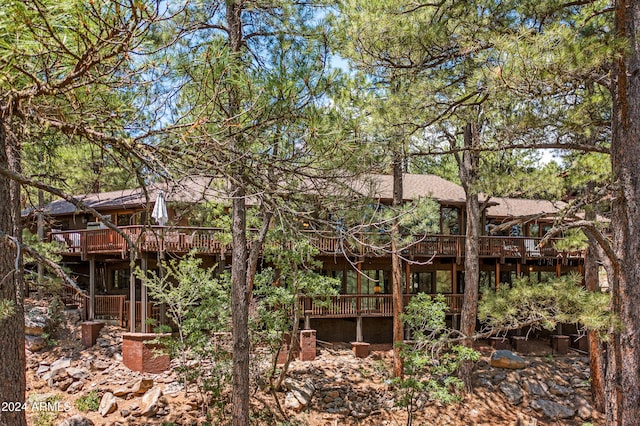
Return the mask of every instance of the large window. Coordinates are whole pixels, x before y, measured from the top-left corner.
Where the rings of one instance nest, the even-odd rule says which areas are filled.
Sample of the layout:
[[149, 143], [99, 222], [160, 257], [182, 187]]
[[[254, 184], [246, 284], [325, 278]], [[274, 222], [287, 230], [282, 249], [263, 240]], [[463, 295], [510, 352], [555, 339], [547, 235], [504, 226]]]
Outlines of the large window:
[[357, 276], [358, 272], [352, 269], [346, 271], [346, 294], [356, 294], [358, 293], [357, 284]]
[[452, 270], [437, 270], [436, 273], [436, 293], [452, 293]]
[[441, 212], [441, 230], [443, 234], [448, 235], [461, 235], [460, 216], [460, 209], [455, 207], [442, 207]]
[[426, 293], [431, 294], [433, 291], [432, 284], [433, 286], [433, 272], [414, 272], [412, 275], [412, 293]]
[[130, 285], [130, 269], [118, 269], [113, 271], [113, 289], [128, 289]]

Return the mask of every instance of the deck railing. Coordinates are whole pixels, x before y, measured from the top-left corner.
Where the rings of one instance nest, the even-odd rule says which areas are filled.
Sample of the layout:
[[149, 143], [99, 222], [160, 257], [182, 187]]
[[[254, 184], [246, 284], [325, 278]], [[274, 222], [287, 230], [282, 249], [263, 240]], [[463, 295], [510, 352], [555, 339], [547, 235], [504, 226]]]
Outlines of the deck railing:
[[[393, 317], [393, 296], [390, 294], [379, 294], [375, 295], [367, 294], [349, 294], [343, 295], [330, 296], [323, 298], [305, 297], [300, 300], [300, 308], [304, 316], [315, 318], [351, 318], [359, 316], [368, 317]], [[447, 313], [459, 313], [461, 310], [463, 294], [444, 294], [445, 300], [449, 308]], [[412, 294], [404, 294], [403, 301], [405, 308], [411, 299]]]
[[[154, 252], [163, 251], [173, 253], [186, 253], [194, 249], [203, 254], [220, 254], [232, 250], [231, 244], [222, 242], [228, 238], [222, 235], [227, 234], [226, 230], [216, 228], [139, 226], [130, 226], [120, 228], [142, 252]], [[479, 241], [479, 253], [481, 257], [518, 258], [554, 258], [566, 256], [583, 256], [581, 252], [568, 253], [557, 251], [554, 244], [557, 239], [551, 239], [541, 247], [542, 238], [495, 236], [480, 236]], [[124, 237], [111, 229], [55, 231], [51, 234], [51, 240], [60, 242], [63, 247], [62, 253], [73, 254], [81, 254], [85, 257], [90, 254], [120, 254], [125, 258], [128, 251], [128, 244]], [[403, 255], [418, 257], [462, 257], [464, 253], [465, 237], [458, 235], [425, 235], [413, 237], [414, 242], [405, 247]], [[364, 246], [356, 247], [354, 243], [327, 232], [319, 232], [305, 231], [311, 242], [322, 254], [329, 255], [348, 253], [372, 256], [385, 256], [389, 251]], [[382, 238], [377, 235], [371, 239], [379, 242]]]

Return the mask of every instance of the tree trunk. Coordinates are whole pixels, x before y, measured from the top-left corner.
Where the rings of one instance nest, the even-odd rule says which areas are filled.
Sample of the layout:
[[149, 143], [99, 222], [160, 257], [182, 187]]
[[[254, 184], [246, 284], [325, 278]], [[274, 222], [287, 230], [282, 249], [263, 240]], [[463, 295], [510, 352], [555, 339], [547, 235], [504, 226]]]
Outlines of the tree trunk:
[[[0, 403], [23, 403], [25, 399], [26, 384], [25, 371], [25, 350], [22, 269], [22, 260], [15, 243], [21, 240], [20, 223], [20, 186], [4, 176], [0, 175], [0, 302], [13, 304], [13, 312], [5, 318], [0, 318], [0, 339], [2, 350], [2, 362], [0, 362]], [[0, 118], [0, 166], [19, 172], [19, 154], [17, 142], [8, 131], [6, 122]], [[26, 425], [25, 411], [21, 409], [7, 410], [1, 409], [0, 414], [0, 426], [19, 426]], [[9, 243], [6, 237], [12, 238], [14, 243]]]
[[[393, 330], [394, 352], [394, 367], [393, 371], [395, 377], [401, 377], [403, 372], [403, 363], [400, 352], [400, 345], [404, 340], [404, 331], [403, 322], [401, 317], [403, 310], [402, 261], [398, 252], [398, 241], [400, 237], [400, 232], [397, 218], [394, 218], [391, 234], [392, 277], [393, 311]], [[403, 194], [403, 185], [402, 162], [400, 154], [395, 156], [393, 166], [393, 206], [398, 207], [402, 204]]]
[[[603, 412], [605, 405], [604, 382], [605, 361], [604, 356], [604, 345], [598, 338], [595, 332], [589, 331], [587, 336], [589, 344], [591, 391], [593, 401], [593, 405], [596, 410]], [[593, 292], [600, 291], [599, 286], [596, 242], [591, 240], [588, 248], [587, 248], [585, 257], [584, 274], [585, 285], [587, 290]], [[585, 220], [592, 221], [596, 219], [596, 214], [593, 209], [587, 208], [585, 214]], [[593, 183], [588, 184], [588, 192], [593, 191]]]
[[638, 158], [640, 151], [640, 75], [637, 71], [640, 67], [640, 46], [636, 34], [636, 24], [640, 24], [640, 1], [618, 0], [615, 5], [616, 17], [616, 28], [618, 35], [629, 42], [614, 63], [612, 95], [613, 99], [611, 157], [614, 181], [619, 184], [619, 192], [613, 197], [611, 225], [614, 250], [616, 257], [614, 267], [615, 277], [610, 284], [612, 311], [618, 314], [624, 327], [620, 332], [613, 331], [613, 338], [609, 345], [605, 389], [607, 399], [605, 404], [607, 425], [636, 425], [640, 420], [640, 317], [640, 241], [640, 166]]
[[[232, 210], [232, 242], [233, 246], [231, 272], [232, 288], [232, 325], [233, 343], [232, 366], [232, 425], [237, 426], [245, 426], [249, 424], [249, 412], [250, 408], [249, 393], [249, 355], [250, 349], [248, 331], [249, 293], [247, 274], [247, 266], [248, 256], [246, 232], [246, 209], [243, 170], [243, 162], [240, 158], [232, 164], [233, 169], [231, 178]], [[226, 17], [228, 29], [230, 50], [234, 56], [234, 60], [241, 61], [240, 54], [242, 47], [242, 23], [241, 19], [242, 5], [235, 1], [228, 0], [226, 4]], [[231, 150], [237, 152], [242, 152], [242, 143], [241, 136], [235, 134], [234, 124], [240, 110], [240, 94], [238, 89], [232, 81], [229, 96], [229, 107], [227, 113], [230, 120]]]
[[[464, 137], [464, 145], [466, 149], [462, 155], [462, 159], [459, 163], [459, 173], [466, 196], [466, 219], [465, 268], [464, 282], [465, 284], [461, 316], [460, 331], [467, 336], [472, 336], [475, 331], [477, 314], [479, 287], [479, 239], [481, 228], [481, 214], [478, 193], [474, 186], [478, 172], [479, 153], [471, 150], [476, 144], [479, 136], [477, 126], [470, 123], [465, 126]], [[465, 384], [465, 388], [470, 391], [472, 387], [471, 378], [472, 362], [468, 361], [461, 366], [459, 376]], [[472, 347], [474, 342], [470, 338], [464, 341], [465, 346]]]

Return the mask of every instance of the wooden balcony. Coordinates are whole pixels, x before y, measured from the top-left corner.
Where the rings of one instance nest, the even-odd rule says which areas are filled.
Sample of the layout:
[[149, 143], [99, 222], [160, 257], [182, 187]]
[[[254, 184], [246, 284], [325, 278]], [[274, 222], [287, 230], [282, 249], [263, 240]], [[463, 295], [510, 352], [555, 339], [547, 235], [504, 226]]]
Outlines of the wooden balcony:
[[[365, 317], [393, 317], [393, 300], [391, 294], [380, 294], [376, 295], [366, 294], [349, 294], [343, 295], [331, 296], [327, 298], [321, 298], [305, 297], [300, 300], [300, 308], [304, 315], [313, 318], [352, 318], [360, 316]], [[445, 300], [449, 308], [448, 313], [453, 314], [461, 312], [463, 294], [444, 294]], [[405, 308], [410, 301], [413, 295], [409, 294], [403, 296]]]
[[[227, 230], [215, 228], [180, 227], [157, 227], [129, 226], [120, 228], [135, 243], [138, 250], [142, 252], [151, 252], [186, 253], [194, 249], [202, 254], [219, 255], [232, 249], [231, 245], [223, 242], [228, 234]], [[61, 246], [61, 253], [68, 255], [78, 255], [85, 259], [89, 255], [115, 255], [126, 259], [129, 251], [127, 243], [123, 236], [110, 229], [55, 231], [51, 234], [51, 241], [58, 241]], [[583, 252], [566, 253], [557, 251], [554, 247], [555, 240], [548, 241], [544, 246], [540, 246], [541, 238], [524, 237], [480, 236], [480, 257], [486, 257], [522, 259], [553, 259], [561, 257], [583, 257]], [[402, 255], [411, 258], [450, 257], [459, 258], [464, 256], [465, 237], [457, 235], [430, 235], [426, 236], [415, 236], [412, 243], [407, 245]], [[319, 232], [305, 231], [313, 245], [324, 255], [344, 254], [375, 257], [388, 257], [388, 250], [355, 244], [327, 232]], [[384, 246], [386, 236], [377, 234], [370, 239], [379, 243], [378, 247]]]

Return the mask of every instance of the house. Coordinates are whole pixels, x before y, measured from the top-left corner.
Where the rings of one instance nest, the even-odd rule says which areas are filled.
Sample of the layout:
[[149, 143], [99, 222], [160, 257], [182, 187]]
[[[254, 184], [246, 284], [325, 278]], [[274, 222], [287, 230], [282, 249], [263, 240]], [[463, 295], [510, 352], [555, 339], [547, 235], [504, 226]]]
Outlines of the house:
[[[78, 196], [85, 204], [110, 218], [135, 243], [140, 254], [135, 262], [143, 268], [155, 268], [159, 255], [170, 257], [183, 255], [194, 248], [203, 259], [205, 266], [230, 264], [231, 247], [220, 240], [223, 229], [191, 225], [198, 219], [197, 208], [204, 203], [223, 203], [227, 200], [223, 189], [213, 178], [196, 177], [170, 185], [153, 185], [146, 189], [134, 189]], [[322, 273], [338, 278], [342, 282], [341, 294], [331, 298], [329, 306], [319, 304], [311, 298], [301, 299], [305, 327], [315, 329], [319, 339], [333, 341], [366, 341], [374, 344], [392, 341], [391, 259], [388, 251], [345, 243], [339, 234], [308, 230], [312, 241], [320, 251], [316, 259], [322, 261]], [[112, 315], [133, 329], [141, 317], [160, 316], [159, 308], [146, 303], [145, 291], [130, 274], [130, 249], [122, 235], [97, 223], [96, 219], [62, 199], [47, 206], [47, 212], [54, 225], [50, 234], [52, 240], [61, 242], [63, 259], [83, 286], [90, 289], [91, 299], [86, 302], [89, 316]], [[509, 285], [518, 276], [533, 275], [539, 278], [581, 271], [584, 258], [581, 252], [567, 253], [555, 250], [553, 239], [542, 245], [542, 237], [550, 228], [564, 204], [546, 201], [505, 198], [483, 199], [484, 234], [480, 239], [480, 289]], [[403, 248], [405, 302], [418, 292], [444, 294], [449, 306], [448, 317], [455, 327], [459, 318], [464, 290], [465, 194], [461, 186], [433, 175], [404, 174], [403, 179], [405, 202], [429, 197], [437, 202], [439, 213], [438, 232], [413, 236], [413, 240]], [[391, 205], [393, 177], [386, 175], [371, 175], [369, 179], [356, 181], [350, 184], [353, 190], [370, 199], [373, 206]], [[161, 189], [166, 194], [170, 221], [166, 227], [149, 225], [147, 219]], [[139, 307], [132, 313], [127, 303], [135, 297]]]

